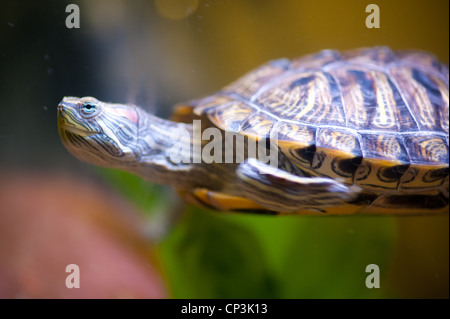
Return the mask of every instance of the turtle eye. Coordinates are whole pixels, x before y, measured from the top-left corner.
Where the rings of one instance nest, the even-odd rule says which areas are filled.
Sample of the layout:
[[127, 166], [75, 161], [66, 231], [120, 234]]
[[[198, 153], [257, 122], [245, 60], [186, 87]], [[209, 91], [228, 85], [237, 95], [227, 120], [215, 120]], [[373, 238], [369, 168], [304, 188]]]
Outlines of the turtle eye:
[[98, 103], [94, 101], [84, 101], [80, 108], [81, 113], [84, 117], [89, 118], [94, 116], [97, 115], [100, 110], [100, 107]]

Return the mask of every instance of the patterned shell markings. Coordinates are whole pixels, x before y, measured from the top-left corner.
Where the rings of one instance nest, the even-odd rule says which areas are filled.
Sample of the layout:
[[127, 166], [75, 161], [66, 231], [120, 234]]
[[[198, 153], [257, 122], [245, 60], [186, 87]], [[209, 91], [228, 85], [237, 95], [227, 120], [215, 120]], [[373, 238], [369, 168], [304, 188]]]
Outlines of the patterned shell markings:
[[196, 115], [206, 114], [214, 124], [225, 130], [263, 137], [269, 135], [278, 137], [281, 148], [295, 164], [311, 174], [342, 178], [346, 182], [380, 190], [418, 188], [429, 188], [448, 183], [448, 150], [449, 116], [448, 67], [442, 64], [431, 54], [419, 51], [392, 51], [386, 47], [374, 47], [341, 52], [329, 50], [291, 60], [284, 59], [268, 62], [225, 88], [217, 94], [194, 102]]

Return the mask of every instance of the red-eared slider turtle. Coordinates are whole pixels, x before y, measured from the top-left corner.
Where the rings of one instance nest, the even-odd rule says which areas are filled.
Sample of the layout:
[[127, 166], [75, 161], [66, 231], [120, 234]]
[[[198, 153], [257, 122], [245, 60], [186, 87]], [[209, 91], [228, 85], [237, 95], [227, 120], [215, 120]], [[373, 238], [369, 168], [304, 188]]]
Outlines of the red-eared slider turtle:
[[[431, 54], [419, 51], [392, 51], [386, 47], [374, 47], [341, 52], [329, 50], [291, 60], [283, 59], [268, 62], [215, 94], [177, 106], [173, 121], [160, 119], [133, 105], [105, 103], [91, 97], [65, 97], [58, 107], [59, 133], [66, 148], [79, 159], [98, 165], [127, 170], [149, 180], [174, 186], [188, 199], [202, 205], [220, 210], [278, 213], [331, 214], [423, 214], [448, 212], [449, 182], [449, 69]], [[226, 134], [245, 137], [245, 147], [254, 141], [266, 148], [276, 145], [277, 166], [263, 161], [253, 152], [231, 148], [244, 161], [225, 161], [227, 143], [211, 145], [215, 130], [225, 139]], [[201, 129], [196, 132], [194, 120], [201, 120]], [[173, 160], [174, 148], [177, 156], [184, 161]], [[203, 133], [202, 143], [194, 139]], [[212, 155], [206, 160], [198, 154]]]

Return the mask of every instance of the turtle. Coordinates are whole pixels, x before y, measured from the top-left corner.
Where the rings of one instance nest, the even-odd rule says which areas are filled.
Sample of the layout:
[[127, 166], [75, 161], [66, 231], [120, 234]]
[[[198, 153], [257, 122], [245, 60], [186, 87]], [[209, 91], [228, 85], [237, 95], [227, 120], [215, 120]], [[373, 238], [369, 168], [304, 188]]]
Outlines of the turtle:
[[[81, 160], [97, 165], [125, 170], [156, 183], [171, 185], [189, 202], [218, 211], [226, 211], [273, 214], [333, 215], [359, 214], [390, 215], [420, 215], [448, 213], [449, 185], [449, 68], [431, 53], [417, 50], [392, 50], [388, 47], [378, 46], [341, 51], [329, 49], [297, 58], [271, 60], [215, 93], [176, 105], [171, 120], [160, 118], [135, 105], [102, 102], [93, 97], [64, 97], [57, 107], [58, 127], [61, 139], [68, 151]], [[273, 162], [267, 160], [269, 151], [274, 151]], [[258, 152], [250, 149], [251, 145], [257, 145]], [[237, 150], [238, 139], [244, 147]], [[222, 154], [232, 150], [235, 154]]]

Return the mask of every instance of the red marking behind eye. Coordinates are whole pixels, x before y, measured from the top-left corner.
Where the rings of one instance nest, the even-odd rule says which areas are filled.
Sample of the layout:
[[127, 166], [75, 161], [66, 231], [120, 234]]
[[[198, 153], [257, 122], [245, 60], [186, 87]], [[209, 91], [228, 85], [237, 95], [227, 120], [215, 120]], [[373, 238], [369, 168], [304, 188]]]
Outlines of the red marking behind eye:
[[116, 108], [111, 108], [111, 113], [128, 118], [130, 121], [137, 124], [138, 122], [138, 115], [135, 109], [131, 107], [114, 107]]

